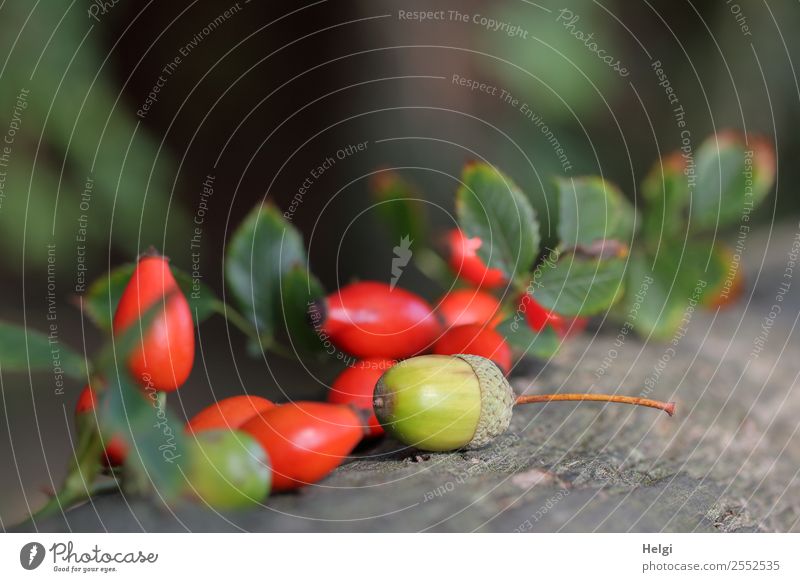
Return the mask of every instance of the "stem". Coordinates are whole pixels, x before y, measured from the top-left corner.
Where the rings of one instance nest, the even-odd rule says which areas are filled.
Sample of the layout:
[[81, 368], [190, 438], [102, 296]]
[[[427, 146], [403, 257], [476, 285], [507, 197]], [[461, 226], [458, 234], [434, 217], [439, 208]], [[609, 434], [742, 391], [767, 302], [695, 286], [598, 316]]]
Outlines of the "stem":
[[285, 346], [273, 340], [265, 346], [267, 350], [273, 353], [286, 359], [295, 359], [295, 355], [292, 350]]
[[291, 350], [278, 343], [272, 338], [259, 338], [254, 327], [248, 320], [229, 305], [221, 301], [215, 302], [215, 311], [247, 336], [251, 340], [257, 344], [264, 347], [267, 351], [288, 359], [294, 359], [295, 355]]
[[97, 485], [93, 482], [100, 469], [100, 456], [102, 452], [102, 443], [99, 433], [95, 430], [83, 429], [73, 461], [60, 491], [48, 500], [46, 504], [19, 525], [26, 525], [52, 516], [76, 504], [89, 498], [94, 492]]
[[258, 338], [252, 325], [245, 318], [229, 305], [221, 301], [215, 301], [215, 311], [224, 317], [229, 322], [250, 338], [257, 341]]
[[662, 410], [670, 416], [674, 415], [675, 407], [675, 403], [658, 401], [645, 398], [633, 397], [616, 395], [596, 394], [546, 394], [544, 395], [526, 395], [518, 396], [515, 403], [517, 405], [522, 404], [547, 402], [556, 401], [598, 401], [628, 404], [649, 407]]

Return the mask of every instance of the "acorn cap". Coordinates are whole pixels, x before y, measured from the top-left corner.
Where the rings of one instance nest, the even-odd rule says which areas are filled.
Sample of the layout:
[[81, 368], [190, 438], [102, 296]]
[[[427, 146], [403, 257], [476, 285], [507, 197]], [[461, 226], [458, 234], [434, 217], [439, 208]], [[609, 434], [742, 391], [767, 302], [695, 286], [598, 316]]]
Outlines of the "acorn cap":
[[376, 416], [386, 431], [405, 444], [429, 451], [447, 451], [465, 448], [477, 448], [483, 446], [508, 429], [514, 403], [513, 391], [501, 372], [493, 362], [479, 356], [467, 355], [448, 356], [426, 355], [404, 360], [388, 370], [376, 384], [373, 402]]
[[479, 356], [464, 354], [454, 356], [467, 362], [472, 368], [478, 379], [480, 390], [481, 405], [479, 421], [474, 434], [466, 448], [480, 448], [507, 431], [512, 417], [515, 400], [513, 390], [500, 369], [490, 360]]

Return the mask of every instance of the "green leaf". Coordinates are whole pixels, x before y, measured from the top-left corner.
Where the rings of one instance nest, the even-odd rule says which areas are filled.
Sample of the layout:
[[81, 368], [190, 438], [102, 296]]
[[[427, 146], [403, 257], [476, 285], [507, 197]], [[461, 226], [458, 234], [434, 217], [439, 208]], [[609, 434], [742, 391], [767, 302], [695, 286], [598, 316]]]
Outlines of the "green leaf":
[[[134, 253], [140, 239], [160, 240], [166, 234], [170, 246], [185, 242], [192, 232], [191, 213], [170, 195], [178, 166], [170, 153], [160, 147], [160, 136], [152, 135], [135, 113], [141, 103], [120, 106], [118, 85], [110, 75], [99, 74], [108, 55], [100, 36], [86, 33], [92, 21], [69, 0], [51, 0], [47, 10], [32, 10], [22, 2], [4, 2], [0, 22], [0, 46], [7, 57], [3, 67], [3, 82], [0, 86], [0, 110], [10, 122], [15, 107], [21, 114], [21, 128], [17, 132], [4, 192], [25, 192], [24, 196], [8, 196], [0, 213], [0, 224], [6, 256], [20, 256], [24, 250], [26, 267], [46, 266], [45, 244], [53, 243], [60, 249], [83, 252], [87, 268], [97, 269], [102, 254], [91, 250], [108, 247]], [[59, 260], [54, 266], [60, 275], [74, 277], [74, 260]], [[16, 102], [23, 93], [28, 92], [24, 108]], [[19, 269], [23, 262], [7, 266]], [[86, 183], [94, 184], [87, 194]], [[34, 139], [39, 147], [28, 146]], [[160, 99], [159, 105], [170, 107]]]
[[[121, 297], [135, 269], [136, 264], [128, 263], [115, 268], [93, 282], [83, 297], [83, 308], [92, 321], [102, 330], [111, 331], [114, 313]], [[195, 281], [190, 275], [171, 265], [171, 269], [179, 286], [186, 297], [197, 325], [212, 315], [216, 310], [216, 306], [219, 300], [213, 290], [199, 280]]]
[[552, 326], [547, 326], [540, 332], [533, 331], [527, 323], [524, 315], [520, 314], [508, 318], [499, 324], [496, 329], [505, 339], [512, 349], [525, 355], [531, 355], [543, 359], [547, 359], [556, 354], [562, 342]]
[[172, 266], [172, 271], [181, 290], [186, 297], [195, 320], [195, 325], [198, 325], [217, 312], [221, 300], [217, 296], [214, 291], [199, 279], [193, 277], [187, 273]]
[[119, 266], [113, 269], [93, 282], [82, 299], [84, 311], [100, 329], [108, 331], [112, 329], [113, 316], [120, 299], [135, 269], [135, 264], [131, 263]]
[[721, 300], [723, 304], [727, 302], [729, 295], [731, 300], [735, 299], [741, 290], [737, 288], [737, 281], [741, 280], [743, 266], [740, 261], [735, 260], [733, 250], [723, 243], [716, 243], [713, 248], [712, 255], [707, 267], [703, 271], [703, 277], [708, 283], [707, 289], [702, 298], [704, 304], [712, 306]]
[[686, 160], [679, 151], [665, 157], [659, 162], [655, 164], [642, 183], [642, 192], [646, 205], [643, 230], [644, 235], [650, 240], [656, 243], [660, 240], [666, 240], [670, 241], [684, 237], [687, 226], [685, 213], [689, 200], [689, 183], [685, 173], [686, 167]]
[[638, 252], [631, 255], [627, 275], [624, 318], [632, 324], [638, 333], [661, 340], [667, 340], [674, 336], [684, 322], [689, 323], [694, 313], [725, 277], [727, 270], [723, 262], [715, 258], [714, 254], [709, 261], [710, 245], [696, 242], [683, 253], [661, 253], [655, 261], [652, 256]]
[[130, 492], [140, 493], [154, 489], [168, 501], [176, 497], [181, 484], [181, 473], [177, 463], [185, 449], [183, 426], [170, 415], [166, 408], [166, 395], [146, 386], [141, 386], [131, 378], [127, 364], [130, 354], [140, 345], [142, 333], [146, 333], [164, 306], [163, 298], [149, 307], [141, 317], [140, 325], [131, 325], [118, 336], [112, 336], [103, 347], [96, 361], [104, 383], [96, 388], [100, 393], [97, 411], [100, 431], [106, 441], [115, 437], [120, 438], [129, 446], [125, 464], [125, 486]]
[[406, 238], [415, 243], [418, 250], [424, 243], [426, 226], [425, 207], [416, 190], [396, 172], [387, 170], [375, 174], [370, 181], [371, 190], [374, 197], [378, 202], [377, 209], [391, 233], [392, 240], [397, 241]]
[[325, 293], [322, 286], [313, 274], [305, 267], [299, 265], [290, 269], [283, 278], [281, 283], [281, 303], [280, 310], [290, 344], [296, 349], [314, 352], [323, 350], [323, 344], [316, 332], [308, 322], [308, 313], [310, 305], [315, 301], [324, 297]]
[[692, 228], [711, 229], [749, 219], [749, 214], [767, 195], [772, 185], [774, 176], [774, 154], [769, 144], [757, 138], [751, 138], [750, 146], [746, 143], [744, 135], [732, 132], [728, 132], [709, 137], [703, 142], [696, 152], [696, 184], [693, 190], [691, 212]]
[[566, 316], [589, 316], [601, 313], [613, 305], [623, 291], [623, 279], [625, 268], [625, 261], [620, 259], [596, 259], [586, 258], [575, 255], [562, 256], [555, 263], [549, 262], [543, 263], [535, 273], [533, 293], [538, 303], [544, 307]]
[[284, 219], [277, 208], [265, 204], [254, 209], [235, 232], [227, 247], [225, 271], [226, 282], [241, 307], [243, 313], [254, 325], [257, 333], [269, 346], [281, 319], [280, 299], [282, 279], [291, 269], [308, 265], [302, 238], [298, 231]]
[[652, 265], [652, 257], [642, 253], [633, 253], [630, 258], [626, 279], [625, 309], [622, 316], [627, 323], [635, 328], [640, 335], [666, 340], [673, 334], [683, 316], [684, 306], [681, 300], [682, 292], [675, 290], [677, 267], [677, 256], [663, 252], [658, 261]]
[[63, 343], [60, 336], [56, 333], [52, 344], [47, 334], [27, 328], [4, 322], [0, 322], [0, 369], [3, 373], [48, 371], [53, 373], [57, 388], [60, 388], [61, 377], [65, 376], [84, 381], [88, 378], [84, 356], [74, 351]]
[[447, 263], [442, 256], [428, 247], [424, 247], [415, 251], [414, 258], [414, 265], [425, 275], [432, 281], [444, 288], [447, 289], [452, 285], [453, 281], [452, 271]]
[[476, 162], [466, 165], [462, 177], [463, 185], [459, 188], [456, 197], [456, 210], [460, 227], [470, 238], [479, 237], [483, 243], [477, 250], [478, 255], [491, 268], [499, 268], [508, 279], [528, 272], [539, 251], [540, 236], [538, 222], [530, 202], [514, 183], [500, 172], [487, 164]]
[[562, 245], [566, 248], [589, 245], [595, 241], [607, 239], [616, 240], [630, 244], [634, 233], [634, 228], [638, 223], [635, 209], [616, 186], [598, 177], [591, 176], [571, 179], [560, 179], [556, 180], [559, 197], [559, 219], [558, 232]]
[[184, 480], [180, 467], [186, 459], [187, 448], [182, 424], [170, 414], [166, 407], [166, 401], [157, 391], [147, 388], [143, 389], [134, 383], [125, 369], [111, 365], [105, 370], [104, 377], [112, 379], [102, 392], [97, 409], [100, 428], [105, 441], [115, 437], [120, 438], [129, 446], [125, 463], [126, 485], [132, 485], [140, 489], [153, 489], [168, 501], [176, 499]]

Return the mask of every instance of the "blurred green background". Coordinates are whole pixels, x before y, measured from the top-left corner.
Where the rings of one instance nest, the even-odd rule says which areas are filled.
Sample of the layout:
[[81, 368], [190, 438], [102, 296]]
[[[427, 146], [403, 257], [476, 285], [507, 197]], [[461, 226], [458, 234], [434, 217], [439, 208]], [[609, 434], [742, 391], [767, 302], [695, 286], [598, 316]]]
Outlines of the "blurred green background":
[[[228, 234], [254, 205], [268, 199], [286, 211], [303, 183], [312, 180], [291, 219], [305, 235], [313, 267], [329, 290], [355, 277], [389, 280], [393, 241], [386, 236], [368, 193], [367, 178], [377, 167], [398, 167], [421, 188], [435, 226], [451, 226], [456, 180], [465, 161], [483, 157], [512, 176], [533, 201], [547, 236], [554, 217], [550, 177], [602, 173], [638, 204], [637, 186], [656, 159], [681, 145], [681, 131], [652, 65], [659, 60], [681, 104], [694, 145], [716, 130], [730, 127], [773, 136], [779, 154], [777, 192], [757, 213], [763, 226], [798, 213], [800, 202], [785, 186], [798, 180], [798, 166], [787, 162], [800, 155], [798, 84], [792, 62], [800, 62], [800, 44], [793, 28], [800, 14], [797, 2], [639, 2], [574, 0], [564, 3], [511, 0], [486, 2], [328, 1], [309, 3], [199, 1], [106, 3], [71, 0], [8, 0], [0, 5], [0, 154], [1, 319], [46, 331], [48, 282], [55, 291], [60, 340], [89, 353], [103, 341], [74, 305], [81, 286], [154, 244], [186, 271], [199, 264], [205, 282], [222, 294], [222, 255]], [[51, 378], [1, 373], [3, 398], [2, 434], [9, 436], [0, 453], [0, 519], [4, 527], [41, 499], [35, 489], [57, 480], [69, 448], [68, 427], [79, 384], [54, 397]], [[245, 341], [216, 318], [201, 329], [202, 361], [175, 405], [190, 414], [209, 401], [245, 389], [280, 398], [279, 386], [292, 385], [293, 398], [318, 396], [333, 372], [314, 378], [299, 376], [291, 363], [242, 357]], [[593, 41], [628, 70], [627, 77], [614, 72], [587, 44]], [[414, 271], [402, 282], [433, 297], [438, 291]], [[443, 11], [443, 18], [422, 21], [400, 15], [417, 11]], [[454, 75], [486, 84], [487, 91], [471, 90], [452, 81]], [[366, 150], [337, 159], [337, 152], [364, 141]], [[523, 114], [522, 102], [541, 120], [538, 126]], [[336, 161], [316, 178], [312, 173], [330, 157]], [[503, 90], [518, 100], [516, 106], [499, 97]], [[210, 175], [214, 194], [201, 195]], [[564, 149], [560, 160], [553, 139]]]

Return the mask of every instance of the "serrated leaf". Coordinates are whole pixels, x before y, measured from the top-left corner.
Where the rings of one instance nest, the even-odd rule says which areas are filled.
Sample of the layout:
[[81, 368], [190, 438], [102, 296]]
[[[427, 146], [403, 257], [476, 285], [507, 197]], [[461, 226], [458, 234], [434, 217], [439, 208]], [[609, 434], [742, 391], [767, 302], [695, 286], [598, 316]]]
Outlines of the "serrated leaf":
[[253, 324], [257, 334], [269, 344], [281, 322], [280, 301], [282, 279], [293, 267], [306, 267], [307, 261], [303, 241], [298, 231], [284, 219], [276, 207], [265, 205], [254, 209], [235, 232], [227, 247], [225, 271], [226, 282], [240, 306], [243, 313]]
[[416, 190], [395, 171], [380, 171], [371, 178], [370, 185], [372, 194], [378, 203], [377, 209], [391, 233], [392, 241], [398, 241], [406, 237], [415, 243], [418, 249], [424, 244], [426, 220], [425, 213], [425, 208]]
[[623, 290], [623, 279], [625, 268], [625, 261], [621, 259], [590, 259], [571, 254], [562, 257], [553, 264], [544, 262], [535, 274], [535, 287], [533, 294], [537, 302], [544, 307], [565, 316], [592, 316], [607, 310], [620, 296]]
[[513, 316], [500, 323], [496, 329], [505, 339], [512, 349], [525, 355], [531, 355], [545, 360], [556, 354], [561, 344], [560, 338], [552, 327], [547, 326], [540, 332], [534, 331], [527, 323], [524, 316]]
[[556, 180], [559, 197], [559, 219], [558, 232], [562, 247], [573, 248], [577, 246], [589, 245], [598, 240], [615, 240], [630, 244], [638, 221], [634, 207], [625, 197], [617, 186], [598, 177], [591, 176], [571, 179], [560, 179]]
[[774, 175], [774, 155], [769, 144], [759, 138], [751, 138], [750, 146], [746, 143], [744, 135], [734, 132], [726, 132], [707, 138], [696, 151], [696, 184], [693, 190], [691, 210], [692, 227], [698, 229], [712, 229], [741, 221], [744, 214], [748, 213], [764, 199], [772, 186]]
[[513, 278], [528, 271], [539, 251], [540, 238], [538, 221], [529, 201], [512, 180], [491, 166], [477, 162], [466, 165], [462, 177], [463, 185], [459, 188], [456, 197], [456, 210], [460, 227], [470, 238], [479, 237], [483, 243], [477, 250], [478, 255], [491, 268], [500, 269], [507, 278]]
[[64, 344], [60, 335], [54, 336], [54, 342], [50, 343], [50, 338], [42, 332], [5, 322], [0, 322], [0, 369], [3, 373], [48, 371], [52, 373], [56, 382], [62, 382], [57, 376], [66, 376], [80, 380], [86, 380], [87, 374], [84, 356], [74, 351]]
[[308, 322], [308, 313], [310, 305], [315, 301], [325, 297], [324, 289], [314, 275], [310, 273], [306, 267], [296, 266], [289, 270], [282, 279], [281, 292], [281, 304], [280, 308], [283, 323], [291, 345], [296, 349], [314, 352], [323, 350], [323, 344], [316, 332]]

